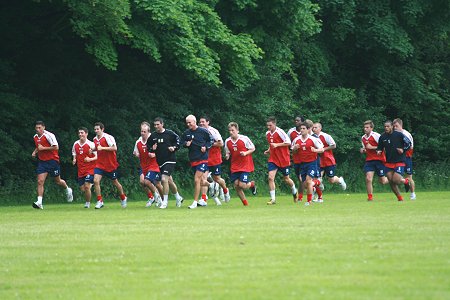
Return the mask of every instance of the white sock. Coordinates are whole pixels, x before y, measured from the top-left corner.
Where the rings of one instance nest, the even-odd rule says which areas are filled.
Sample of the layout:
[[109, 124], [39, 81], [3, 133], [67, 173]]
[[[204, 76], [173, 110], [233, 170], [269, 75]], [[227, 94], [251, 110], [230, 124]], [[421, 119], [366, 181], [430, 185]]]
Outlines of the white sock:
[[43, 197], [42, 196], [38, 196], [37, 198], [37, 202], [38, 204], [42, 204]]
[[178, 192], [174, 194], [176, 198], [177, 199], [181, 198], [181, 196]]
[[275, 190], [271, 190], [270, 193], [270, 197], [272, 201], [275, 201]]
[[339, 177], [339, 182], [341, 185], [343, 181], [343, 177]]
[[292, 186], [292, 194], [296, 194], [297, 192], [297, 190], [295, 184]]
[[163, 195], [163, 201], [166, 202], [168, 201], [168, 195]]

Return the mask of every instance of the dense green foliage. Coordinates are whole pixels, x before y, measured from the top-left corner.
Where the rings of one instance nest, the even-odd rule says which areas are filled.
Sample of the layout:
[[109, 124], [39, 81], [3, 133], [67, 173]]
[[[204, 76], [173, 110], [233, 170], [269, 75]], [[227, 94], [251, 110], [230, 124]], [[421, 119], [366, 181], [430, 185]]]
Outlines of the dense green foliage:
[[393, 193], [375, 194], [375, 202], [366, 202], [366, 194], [334, 195], [323, 203], [306, 207], [302, 204], [294, 205], [290, 197], [280, 197], [277, 206], [267, 206], [263, 197], [249, 197], [250, 206], [244, 207], [235, 199], [221, 207], [207, 207], [189, 211], [186, 207], [176, 208], [173, 200], [167, 209], [145, 208], [145, 201], [130, 202], [127, 209], [122, 209], [118, 201], [108, 201], [102, 210], [84, 209], [81, 203], [46, 205], [44, 210], [34, 210], [29, 206], [0, 206], [0, 299], [273, 299], [450, 299], [450, 273], [448, 251], [450, 244], [450, 192], [421, 192], [417, 201], [397, 202]]
[[[91, 128], [94, 121], [104, 121], [107, 132], [115, 135], [119, 148], [119, 158], [124, 179], [133, 184], [137, 164], [131, 154], [141, 121], [163, 116], [167, 127], [179, 132], [184, 129], [184, 117], [189, 113], [211, 115], [214, 126], [226, 137], [226, 124], [233, 120], [241, 124], [241, 132], [253, 139], [256, 145], [256, 179], [265, 180], [264, 136], [266, 116], [275, 115], [279, 120], [279, 126], [287, 130], [298, 113], [323, 123], [324, 131], [333, 135], [338, 145], [336, 153], [341, 172], [356, 184], [351, 189], [358, 189], [360, 170], [359, 140], [363, 120], [373, 119], [380, 133], [383, 119], [400, 117], [415, 139], [415, 162], [423, 171], [432, 161], [434, 166], [448, 165], [450, 153], [444, 144], [450, 137], [447, 123], [450, 118], [450, 2], [441, 0], [388, 2], [384, 1], [338, 0], [329, 1], [205, 0], [174, 1], [166, 0], [83, 0], [35, 1], [8, 1], [0, 4], [0, 96], [2, 128], [0, 132], [0, 185], [3, 191], [17, 187], [25, 180], [33, 178], [32, 141], [34, 121], [42, 118], [59, 139], [64, 177], [74, 178], [70, 152], [79, 125]], [[177, 179], [183, 187], [190, 184], [186, 156], [184, 152], [178, 155], [180, 160]], [[442, 186], [448, 186], [449, 168], [441, 167], [447, 177]]]

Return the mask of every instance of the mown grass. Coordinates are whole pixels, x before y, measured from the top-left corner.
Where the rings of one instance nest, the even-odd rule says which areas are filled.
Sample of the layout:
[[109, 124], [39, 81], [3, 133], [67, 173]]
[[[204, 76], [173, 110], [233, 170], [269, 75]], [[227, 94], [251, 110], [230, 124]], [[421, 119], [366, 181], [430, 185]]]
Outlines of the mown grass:
[[279, 197], [277, 206], [266, 206], [266, 197], [250, 198], [250, 207], [244, 207], [235, 199], [222, 207], [213, 206], [191, 210], [185, 207], [177, 209], [171, 200], [169, 209], [145, 208], [143, 202], [130, 202], [128, 209], [121, 209], [118, 201], [109, 201], [103, 210], [83, 209], [81, 203], [45, 205], [44, 211], [34, 210], [29, 206], [0, 207], [0, 299], [300, 299], [450, 299], [450, 192], [419, 193], [416, 201], [397, 202], [392, 193], [376, 194], [374, 203], [368, 203], [364, 194], [349, 194], [327, 195], [326, 202], [308, 207], [293, 204], [290, 197]]

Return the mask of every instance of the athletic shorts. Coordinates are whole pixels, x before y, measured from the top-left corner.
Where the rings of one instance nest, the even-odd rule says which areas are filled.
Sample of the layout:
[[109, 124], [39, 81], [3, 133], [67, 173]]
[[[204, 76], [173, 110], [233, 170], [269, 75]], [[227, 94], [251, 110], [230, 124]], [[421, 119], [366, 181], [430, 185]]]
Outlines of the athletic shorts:
[[300, 177], [301, 175], [301, 180], [304, 182], [306, 180], [306, 176], [309, 176], [314, 179], [316, 175], [316, 165], [317, 167], [316, 161], [311, 161], [313, 162], [306, 162], [298, 164], [294, 164], [295, 171], [297, 176]]
[[366, 161], [364, 165], [363, 169], [365, 173], [370, 172], [376, 172], [376, 174], [380, 177], [382, 177], [386, 175], [386, 169], [383, 163], [379, 160], [373, 160], [369, 161]]
[[387, 163], [387, 162], [385, 163], [386, 171], [387, 172], [393, 171], [401, 175], [403, 175], [405, 166], [405, 163], [402, 162], [398, 163]]
[[208, 167], [207, 163], [201, 163], [195, 166], [192, 166], [191, 168], [193, 172], [194, 173], [198, 171], [201, 172], [205, 173], [206, 172], [209, 170]]
[[159, 166], [161, 175], [171, 176], [175, 168], [176, 163], [168, 162], [167, 162]]
[[276, 170], [280, 171], [283, 175], [284, 176], [289, 176], [290, 172], [290, 170], [289, 166], [287, 167], [278, 167], [275, 163], [271, 162], [268, 162], [267, 167], [268, 165], [268, 170], [269, 172], [275, 170]]
[[148, 171], [146, 175], [145, 174], [145, 179], [153, 183], [154, 185], [156, 182], [157, 181], [161, 181], [161, 174], [158, 172], [152, 171]]
[[89, 174], [83, 177], [78, 177], [77, 182], [78, 180], [78, 184], [80, 187], [82, 186], [86, 183], [90, 183], [93, 184], [94, 182], [94, 176], [93, 174]]
[[39, 160], [38, 163], [37, 170], [36, 168], [36, 173], [39, 174], [47, 173], [52, 177], [56, 177], [60, 176], [60, 166], [59, 162], [55, 160], [51, 160], [45, 161]]
[[335, 176], [335, 173], [336, 165], [331, 165], [333, 166], [328, 166], [320, 169], [324, 171], [327, 177], [331, 178]]
[[104, 170], [99, 168], [95, 168], [94, 170], [94, 174], [96, 174], [100, 175], [105, 176], [110, 179], [112, 180], [116, 180], [118, 178], [118, 174], [117, 169], [112, 171], [113, 172], [108, 172]]
[[316, 167], [315, 178], [320, 178], [321, 176], [320, 160], [320, 156], [317, 156], [317, 160], [315, 161], [316, 163]]
[[409, 175], [412, 175], [413, 173], [413, 168], [412, 157], [406, 157], [405, 164], [405, 173]]
[[221, 165], [219, 164], [220, 165], [210, 166], [209, 165], [209, 170], [212, 175], [221, 175]]
[[230, 178], [231, 182], [233, 182], [233, 183], [237, 180], [241, 181], [239, 182], [248, 183], [250, 180], [250, 173], [248, 172], [234, 172], [236, 173], [231, 173]]

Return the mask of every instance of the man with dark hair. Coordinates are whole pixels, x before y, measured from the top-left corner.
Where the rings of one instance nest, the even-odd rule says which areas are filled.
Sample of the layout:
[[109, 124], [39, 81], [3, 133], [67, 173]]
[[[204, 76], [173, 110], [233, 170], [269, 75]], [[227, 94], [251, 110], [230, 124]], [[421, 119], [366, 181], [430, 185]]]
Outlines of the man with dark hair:
[[97, 154], [97, 159], [96, 166], [94, 170], [94, 185], [97, 196], [97, 201], [95, 209], [99, 209], [104, 206], [100, 184], [103, 176], [105, 176], [112, 180], [113, 185], [116, 187], [120, 195], [122, 209], [127, 207], [127, 197], [125, 194], [122, 186], [118, 180], [118, 174], [117, 169], [119, 165], [117, 161], [117, 155], [116, 157], [117, 147], [116, 142], [113, 136], [104, 132], [105, 126], [100, 122], [94, 123], [94, 128], [96, 135], [93, 140]]
[[409, 149], [411, 144], [409, 140], [400, 132], [393, 130], [393, 122], [389, 120], [384, 123], [385, 132], [380, 136], [376, 154], [381, 155], [384, 149], [386, 157], [385, 168], [386, 166], [386, 175], [389, 181], [392, 190], [397, 197], [398, 201], [403, 201], [403, 198], [400, 193], [398, 186], [400, 184], [404, 184], [406, 192], [408, 192], [410, 187], [409, 180], [402, 177], [405, 165], [405, 151]]
[[37, 175], [37, 201], [32, 204], [33, 208], [39, 209], [43, 209], [43, 203], [44, 187], [45, 181], [48, 175], [54, 178], [56, 184], [64, 188], [65, 188], [68, 202], [73, 202], [73, 197], [72, 190], [60, 176], [60, 167], [58, 150], [59, 146], [54, 134], [45, 130], [45, 124], [42, 120], [35, 123], [35, 129], [36, 133], [33, 138], [36, 147], [32, 153], [32, 157], [38, 157], [38, 163], [36, 171]]
[[163, 199], [161, 205], [167, 207], [168, 202], [169, 188], [175, 194], [177, 207], [181, 207], [184, 198], [179, 194], [176, 186], [171, 176], [176, 166], [176, 152], [180, 147], [180, 139], [178, 135], [171, 130], [164, 128], [164, 120], [160, 117], [154, 118], [153, 124], [155, 129], [152, 133], [149, 139], [149, 147], [150, 151], [155, 153], [157, 162], [159, 166], [161, 174], [161, 180], [163, 191]]
[[410, 197], [411, 201], [416, 199], [415, 189], [415, 185], [414, 181], [412, 177], [413, 171], [413, 165], [412, 160], [414, 144], [413, 138], [411, 134], [411, 133], [404, 129], [403, 128], [403, 122], [401, 119], [397, 118], [393, 121], [394, 130], [398, 131], [402, 133], [409, 139], [411, 143], [411, 147], [406, 151], [405, 156], [405, 174], [406, 172], [405, 178], [409, 179], [410, 185]]
[[266, 133], [266, 138], [269, 144], [269, 148], [264, 153], [265, 155], [269, 155], [268, 162], [268, 180], [270, 199], [267, 203], [267, 205], [271, 205], [276, 204], [275, 191], [275, 177], [278, 171], [282, 172], [283, 179], [291, 189], [294, 201], [297, 199], [297, 189], [293, 180], [289, 177], [290, 169], [290, 154], [289, 150], [291, 143], [289, 136], [280, 128], [276, 126], [277, 121], [275, 117], [269, 117], [266, 122], [268, 130]]
[[94, 171], [96, 163], [97, 157], [97, 153], [92, 151], [96, 150], [95, 149], [95, 144], [87, 138], [88, 134], [88, 129], [85, 127], [78, 127], [78, 133], [79, 139], [73, 144], [72, 151], [73, 159], [72, 163], [78, 167], [77, 178], [80, 189], [84, 194], [85, 199], [85, 203], [84, 208], [90, 208], [91, 198], [92, 195], [91, 190], [94, 180]]

